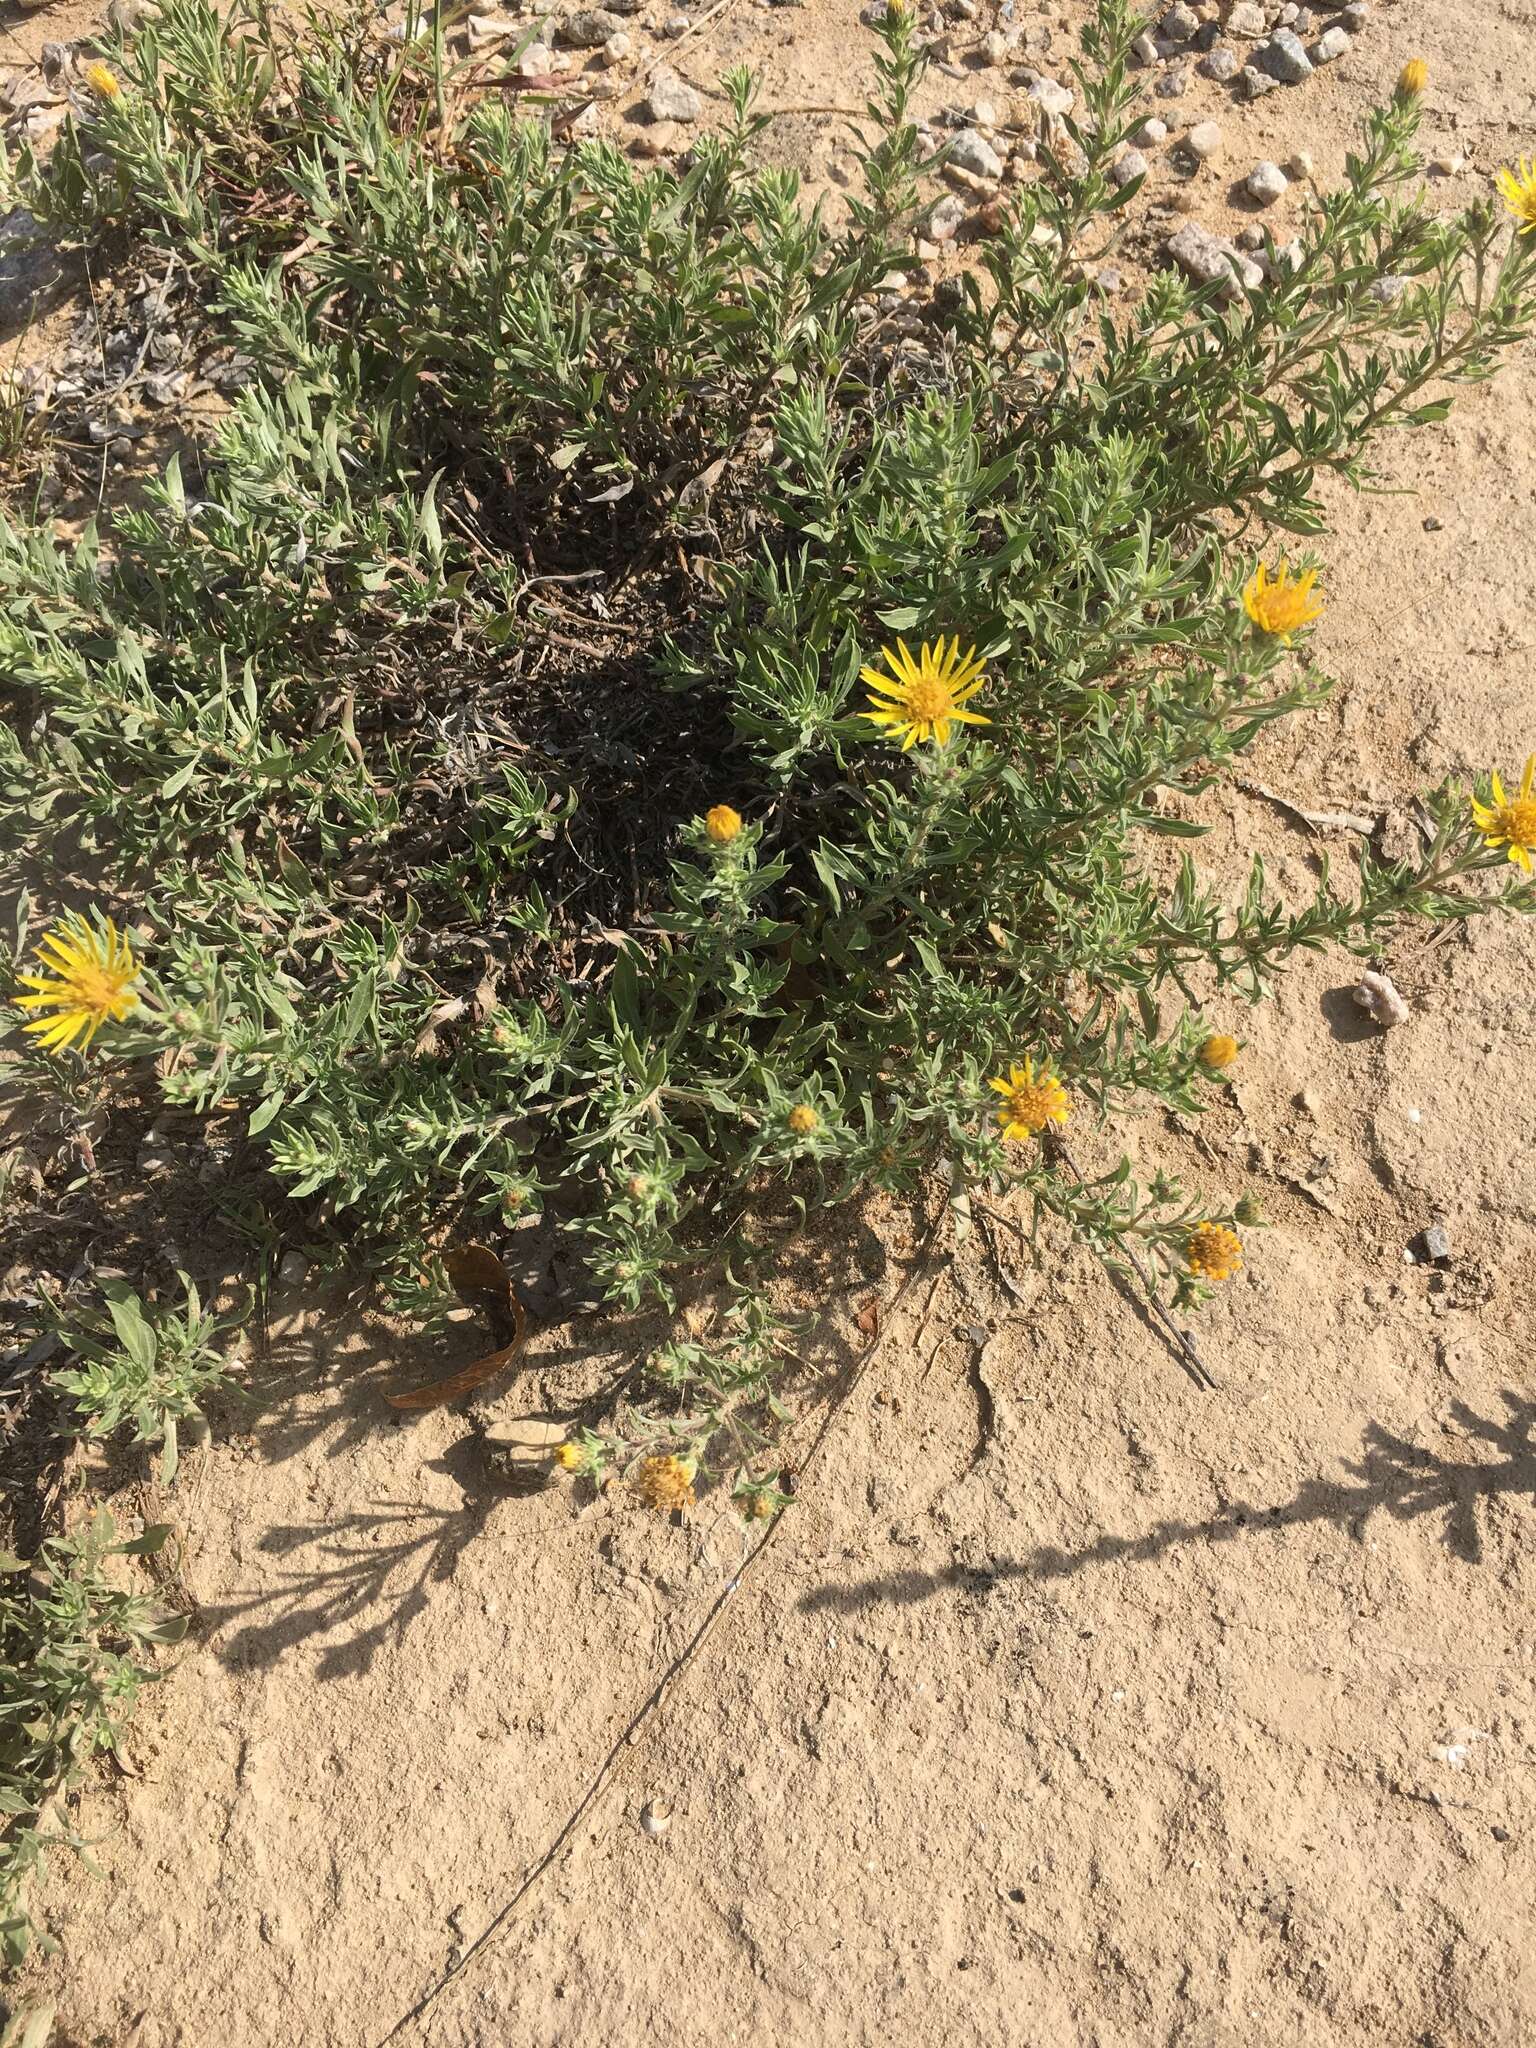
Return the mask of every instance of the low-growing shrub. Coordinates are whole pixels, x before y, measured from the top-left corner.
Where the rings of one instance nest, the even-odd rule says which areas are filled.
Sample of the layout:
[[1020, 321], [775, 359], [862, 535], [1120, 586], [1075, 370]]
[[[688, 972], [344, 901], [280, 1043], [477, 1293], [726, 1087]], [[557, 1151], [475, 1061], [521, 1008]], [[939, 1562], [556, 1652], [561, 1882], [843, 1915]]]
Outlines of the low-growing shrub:
[[75, 542], [24, 515], [0, 528], [0, 666], [16, 711], [3, 779], [58, 920], [53, 951], [22, 974], [33, 1074], [99, 1095], [149, 1068], [167, 1104], [244, 1122], [227, 1180], [375, 1263], [404, 1303], [429, 1306], [445, 1247], [545, 1220], [613, 1303], [673, 1302], [684, 1274], [728, 1276], [717, 1323], [656, 1352], [650, 1395], [564, 1447], [560, 1463], [595, 1475], [619, 1460], [655, 1506], [683, 1506], [712, 1474], [754, 1511], [774, 1510], [774, 1369], [786, 1346], [761, 1284], [814, 1207], [874, 1189], [902, 1195], [941, 1164], [951, 1197], [1008, 1188], [1190, 1307], [1237, 1268], [1253, 1202], [1216, 1208], [1163, 1174], [1078, 1176], [1061, 1130], [1147, 1101], [1198, 1112], [1236, 1052], [1236, 1004], [1258, 998], [1297, 948], [1374, 946], [1396, 920], [1531, 907], [1532, 785], [1432, 792], [1423, 855], [1323, 876], [1311, 901], [1282, 901], [1257, 863], [1235, 903], [1200, 876], [1187, 806], [1273, 722], [1324, 698], [1308, 630], [1322, 607], [1320, 478], [1365, 479], [1380, 435], [1441, 418], [1452, 386], [1487, 376], [1531, 319], [1536, 242], [1490, 198], [1434, 218], [1413, 197], [1418, 79], [1369, 116], [1344, 180], [1257, 289], [1156, 275], [1139, 303], [1111, 313], [1093, 293], [1090, 262], [1134, 192], [1107, 177], [1131, 117], [1130, 8], [1103, 0], [1085, 40], [1077, 119], [1043, 133], [1039, 175], [1002, 201], [978, 268], [892, 321], [877, 288], [909, 248], [923, 162], [907, 104], [923, 60], [911, 12], [892, 6], [881, 34], [862, 195], [836, 231], [786, 172], [754, 169], [751, 81], [727, 80], [726, 126], [681, 168], [636, 170], [606, 141], [564, 143], [500, 92], [342, 21], [286, 32], [258, 13], [166, 0], [46, 165], [22, 158], [11, 194], [53, 230], [110, 251], [162, 249], [185, 268], [208, 336], [239, 346], [250, 380], [220, 427]]
[[88, 1306], [59, 1317], [54, 1327], [76, 1361], [51, 1373], [50, 1385], [72, 1403], [74, 1433], [94, 1438], [111, 1437], [132, 1423], [132, 1441], [162, 1445], [160, 1480], [169, 1486], [178, 1468], [180, 1427], [187, 1422], [204, 1426], [201, 1403], [210, 1393], [230, 1385], [230, 1374], [216, 1340], [227, 1324], [203, 1308], [195, 1282], [180, 1274], [185, 1303], [179, 1310], [162, 1307], [148, 1311], [138, 1295], [120, 1280], [103, 1282], [103, 1308]]
[[161, 1525], [121, 1543], [104, 1510], [78, 1535], [47, 1539], [31, 1563], [0, 1554], [0, 1779], [0, 1953], [8, 1964], [21, 1960], [36, 1931], [22, 1901], [23, 1888], [51, 1847], [86, 1848], [62, 1809], [65, 1796], [79, 1781], [93, 1756], [115, 1749], [143, 1685], [155, 1677], [151, 1649], [180, 1640], [186, 1617], [162, 1614], [147, 1599], [119, 1585], [111, 1560], [152, 1554], [171, 1533]]

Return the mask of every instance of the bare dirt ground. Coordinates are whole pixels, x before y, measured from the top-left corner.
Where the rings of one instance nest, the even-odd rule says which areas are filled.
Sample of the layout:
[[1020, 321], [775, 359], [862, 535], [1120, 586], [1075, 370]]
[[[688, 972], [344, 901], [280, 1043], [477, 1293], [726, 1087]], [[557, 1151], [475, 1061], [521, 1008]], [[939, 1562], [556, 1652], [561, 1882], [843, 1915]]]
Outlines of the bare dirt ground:
[[[744, 1539], [724, 1514], [675, 1526], [564, 1486], [523, 1492], [484, 1434], [548, 1435], [636, 1335], [588, 1320], [540, 1333], [527, 1371], [474, 1406], [400, 1423], [379, 1396], [429, 1374], [335, 1294], [306, 1289], [275, 1304], [255, 1410], [233, 1419], [167, 1502], [124, 1499], [187, 1528], [192, 1644], [134, 1729], [135, 1776], [104, 1781], [85, 1807], [103, 1881], [62, 1870], [43, 1897], [65, 1951], [34, 1980], [58, 1999], [64, 2041], [155, 2048], [420, 2044], [727, 2042], [1513, 2048], [1536, 2037], [1536, 1624], [1536, 1459], [1531, 1304], [1536, 1295], [1536, 930], [1502, 923], [1410, 937], [1387, 963], [1415, 1014], [1385, 1036], [1348, 1003], [1346, 958], [1304, 959], [1271, 1005], [1236, 1020], [1248, 1042], [1228, 1098], [1194, 1131], [1153, 1119], [1117, 1137], [1220, 1191], [1256, 1184], [1273, 1222], [1199, 1333], [1221, 1389], [1202, 1394], [1087, 1257], [969, 1242], [914, 1283], [775, 1540], [632, 1742], [623, 1733], [741, 1565]], [[1521, 759], [1536, 743], [1530, 602], [1536, 576], [1530, 360], [1386, 457], [1397, 495], [1339, 500], [1320, 653], [1343, 684], [1332, 707], [1269, 738], [1251, 773], [1302, 808], [1400, 811], [1419, 783]], [[1310, 150], [1320, 185], [1337, 175], [1356, 112], [1415, 53], [1430, 63], [1426, 148], [1469, 160], [1443, 187], [1461, 197], [1531, 142], [1536, 68], [1528, 9], [1400, 0], [1323, 76], [1245, 108], [1206, 80], [1155, 111], [1175, 129], [1214, 115], [1228, 133], [1223, 172], [1202, 173], [1196, 218], [1231, 230], [1230, 184], [1259, 159]], [[765, 71], [769, 104], [855, 103], [864, 56], [850, 0], [787, 13], [731, 9], [678, 53], [697, 81], [745, 56]], [[1235, 883], [1255, 848], [1299, 890], [1326, 845], [1264, 798], [1231, 786], [1207, 799], [1204, 858]], [[918, 1225], [884, 1214], [807, 1291], [830, 1344], [861, 1345], [855, 1310], [901, 1283]], [[541, 1875], [518, 1895], [617, 1743], [617, 1767]], [[841, 143], [824, 116], [794, 144], [818, 178]], [[934, 105], [1009, 90], [986, 73], [929, 86]], [[1435, 1219], [1450, 1232], [1449, 1264], [1404, 1258]], [[673, 1809], [662, 1834], [641, 1827], [647, 1801]], [[509, 1903], [494, 1936], [440, 1982]]]

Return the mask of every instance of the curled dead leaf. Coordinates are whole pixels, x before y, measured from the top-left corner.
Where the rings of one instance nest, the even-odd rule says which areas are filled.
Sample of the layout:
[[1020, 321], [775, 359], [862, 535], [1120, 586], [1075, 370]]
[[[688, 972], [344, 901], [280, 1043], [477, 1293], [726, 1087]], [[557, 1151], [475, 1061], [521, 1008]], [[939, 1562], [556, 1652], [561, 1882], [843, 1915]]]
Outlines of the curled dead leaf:
[[402, 1394], [385, 1396], [389, 1405], [399, 1411], [419, 1412], [452, 1402], [476, 1390], [504, 1369], [522, 1351], [526, 1336], [526, 1314], [499, 1256], [487, 1246], [472, 1244], [452, 1249], [444, 1258], [444, 1267], [460, 1299], [485, 1309], [495, 1331], [511, 1330], [510, 1341], [444, 1379]]

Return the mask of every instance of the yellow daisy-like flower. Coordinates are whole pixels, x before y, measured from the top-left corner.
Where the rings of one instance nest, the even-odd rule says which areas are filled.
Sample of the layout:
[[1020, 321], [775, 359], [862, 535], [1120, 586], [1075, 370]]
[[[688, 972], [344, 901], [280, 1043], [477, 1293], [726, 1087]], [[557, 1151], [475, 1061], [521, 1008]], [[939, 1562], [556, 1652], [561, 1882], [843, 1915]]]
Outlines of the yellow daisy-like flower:
[[116, 75], [106, 63], [98, 60], [85, 65], [82, 75], [85, 81], [100, 98], [111, 100], [120, 96], [122, 88]]
[[1486, 805], [1473, 798], [1471, 807], [1476, 824], [1490, 848], [1507, 847], [1507, 858], [1529, 874], [1533, 872], [1533, 855], [1536, 851], [1536, 753], [1526, 759], [1518, 792], [1513, 799], [1507, 797], [1501, 778], [1496, 771], [1491, 778], [1492, 804]]
[[706, 832], [711, 841], [720, 846], [728, 845], [738, 837], [743, 827], [743, 821], [739, 813], [730, 806], [721, 804], [713, 807], [706, 813], [705, 824]]
[[24, 1027], [49, 1051], [78, 1041], [83, 1052], [103, 1022], [123, 1019], [136, 1007], [134, 988], [141, 968], [126, 937], [119, 934], [111, 919], [92, 922], [74, 912], [63, 917], [40, 941], [36, 953], [40, 971], [17, 977], [30, 992], [15, 998], [20, 1008], [58, 1013], [33, 1020]]
[[1208, 1036], [1198, 1049], [1196, 1056], [1199, 1064], [1209, 1072], [1216, 1073], [1223, 1070], [1234, 1062], [1239, 1052], [1238, 1042], [1231, 1035], [1218, 1033]]
[[554, 1453], [554, 1462], [561, 1469], [568, 1472], [578, 1471], [584, 1462], [584, 1453], [580, 1445], [573, 1441], [568, 1440], [559, 1444]]
[[1278, 572], [1272, 578], [1266, 564], [1260, 563], [1244, 588], [1243, 601], [1248, 616], [1259, 629], [1289, 645], [1294, 633], [1320, 616], [1324, 607], [1320, 597], [1314, 598], [1312, 593], [1317, 571], [1312, 568], [1293, 578], [1286, 558], [1282, 556]]
[[1213, 1282], [1224, 1281], [1239, 1269], [1243, 1263], [1241, 1243], [1236, 1233], [1224, 1226], [1210, 1222], [1202, 1222], [1191, 1231], [1185, 1243], [1184, 1252], [1186, 1264], [1191, 1272], [1201, 1278]]
[[1515, 168], [1504, 167], [1497, 172], [1496, 183], [1507, 208], [1519, 224], [1519, 233], [1536, 233], [1536, 160], [1521, 159]]
[[789, 1129], [797, 1135], [805, 1136], [811, 1134], [819, 1127], [820, 1118], [816, 1110], [808, 1104], [798, 1104], [790, 1110], [787, 1121]]
[[695, 1506], [693, 1482], [695, 1468], [691, 1463], [672, 1454], [645, 1458], [635, 1472], [633, 1483], [645, 1505], [660, 1513]]
[[880, 654], [890, 673], [866, 665], [860, 675], [872, 692], [867, 717], [888, 730], [888, 736], [901, 739], [903, 752], [921, 740], [947, 744], [952, 723], [987, 725], [990, 719], [961, 707], [983, 686], [983, 665], [973, 647], [962, 656], [957, 636], [946, 646], [942, 637], [931, 646], [925, 642], [915, 659], [904, 641], [898, 640], [895, 650], [884, 648]]
[[1422, 95], [1428, 85], [1428, 65], [1420, 58], [1409, 59], [1402, 67], [1397, 83], [1397, 94], [1405, 98], [1413, 98]]
[[1063, 1085], [1044, 1062], [1037, 1073], [1032, 1059], [1026, 1058], [1022, 1065], [1012, 1065], [1006, 1078], [992, 1078], [989, 1085], [1004, 1099], [996, 1112], [1004, 1140], [1023, 1142], [1037, 1135], [1050, 1123], [1064, 1124], [1068, 1120], [1069, 1100]]

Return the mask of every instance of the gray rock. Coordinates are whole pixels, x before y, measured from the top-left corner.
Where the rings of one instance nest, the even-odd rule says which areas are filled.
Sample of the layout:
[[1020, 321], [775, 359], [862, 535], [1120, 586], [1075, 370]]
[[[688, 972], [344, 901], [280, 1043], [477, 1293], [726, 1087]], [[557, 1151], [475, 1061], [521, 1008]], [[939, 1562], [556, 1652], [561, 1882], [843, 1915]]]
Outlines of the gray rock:
[[1250, 197], [1260, 204], [1265, 206], [1275, 203], [1287, 191], [1289, 181], [1278, 165], [1268, 160], [1261, 160], [1252, 170], [1245, 181], [1245, 189]]
[[1280, 81], [1254, 66], [1245, 66], [1240, 75], [1239, 82], [1244, 98], [1250, 101], [1257, 99], [1272, 91], [1280, 89]]
[[1153, 66], [1158, 60], [1158, 52], [1156, 42], [1148, 31], [1137, 36], [1132, 45], [1132, 53], [1143, 66]]
[[1394, 304], [1400, 299], [1408, 287], [1409, 279], [1404, 275], [1389, 274], [1372, 281], [1366, 288], [1367, 296], [1377, 303], [1386, 306]]
[[497, 42], [509, 39], [520, 32], [519, 23], [506, 16], [471, 13], [467, 17], [466, 28], [470, 51], [475, 52]]
[[30, 298], [54, 284], [62, 273], [59, 259], [47, 245], [35, 220], [25, 207], [16, 207], [12, 213], [0, 213], [0, 302], [9, 317], [19, 317]]
[[645, 105], [648, 119], [653, 122], [670, 121], [688, 123], [696, 121], [702, 110], [701, 96], [695, 88], [669, 70], [663, 69], [654, 75]]
[[50, 87], [44, 79], [19, 71], [7, 74], [0, 73], [0, 110], [9, 113], [19, 112], [50, 98]]
[[1199, 30], [1200, 24], [1198, 16], [1181, 0], [1177, 0], [1175, 4], [1164, 17], [1161, 26], [1161, 34], [1172, 43], [1182, 44], [1190, 42]]
[[1198, 160], [1204, 162], [1219, 152], [1223, 143], [1222, 131], [1217, 123], [1204, 122], [1192, 127], [1184, 139], [1184, 147]]
[[687, 34], [691, 23], [685, 14], [674, 14], [664, 21], [661, 28], [661, 34], [670, 39], [678, 39]]
[[1070, 113], [1075, 103], [1075, 94], [1056, 80], [1047, 76], [1040, 76], [1028, 88], [1029, 97], [1037, 102], [1047, 115], [1060, 117]]
[[1198, 224], [1189, 221], [1165, 243], [1166, 253], [1198, 284], [1221, 283], [1227, 296], [1235, 295], [1240, 286], [1255, 288], [1264, 282], [1260, 267], [1229, 243]]
[[979, 177], [995, 180], [1001, 176], [1003, 161], [995, 149], [973, 127], [959, 131], [950, 144], [947, 156], [948, 162]]
[[1197, 68], [1205, 76], [1219, 83], [1227, 83], [1236, 77], [1241, 67], [1241, 62], [1236, 52], [1225, 46], [1217, 46], [1201, 59]]
[[1146, 176], [1151, 168], [1145, 155], [1134, 149], [1128, 149], [1109, 167], [1107, 175], [1113, 184], [1122, 188], [1135, 180]]
[[116, 437], [122, 434], [124, 423], [121, 418], [105, 420], [94, 418], [87, 421], [86, 425], [89, 441], [98, 446], [108, 444]]
[[1344, 27], [1352, 34], [1357, 34], [1363, 30], [1370, 18], [1371, 8], [1368, 0], [1350, 0], [1341, 10], [1340, 18]]
[[1314, 65], [1326, 65], [1344, 56], [1352, 46], [1352, 38], [1346, 30], [1336, 25], [1326, 30], [1311, 47], [1311, 59]]
[[1422, 1257], [1436, 1263], [1449, 1263], [1452, 1257], [1452, 1248], [1449, 1233], [1443, 1224], [1438, 1222], [1428, 1227], [1421, 1235]]
[[1314, 167], [1313, 159], [1306, 150], [1296, 150], [1287, 160], [1283, 167], [1291, 178], [1309, 178], [1312, 174]]
[[1294, 10], [1291, 18], [1287, 20], [1282, 17], [1283, 25], [1290, 26], [1298, 36], [1303, 39], [1311, 33], [1314, 26], [1314, 18], [1311, 10], [1305, 7], [1299, 7]]
[[1132, 143], [1141, 148], [1157, 146], [1166, 141], [1169, 131], [1166, 123], [1155, 117], [1150, 117], [1141, 123], [1131, 136]]
[[603, 47], [603, 53], [606, 63], [613, 64], [620, 62], [631, 53], [633, 46], [633, 38], [627, 30], [620, 29], [608, 38]]
[[1181, 65], [1172, 67], [1162, 74], [1157, 81], [1155, 88], [1157, 95], [1164, 98], [1182, 97], [1188, 88], [1189, 74], [1187, 66]]
[[938, 199], [927, 215], [924, 231], [928, 239], [938, 243], [952, 240], [966, 217], [967, 209], [964, 201], [953, 193]]
[[1300, 239], [1296, 238], [1284, 244], [1276, 245], [1272, 249], [1264, 248], [1255, 253], [1255, 259], [1269, 280], [1276, 281], [1299, 269], [1303, 260], [1303, 248]]
[[1260, 41], [1268, 35], [1268, 21], [1263, 7], [1254, 0], [1235, 0], [1225, 23], [1227, 33], [1244, 39]]
[[616, 34], [621, 32], [620, 18], [602, 7], [596, 6], [577, 10], [560, 21], [559, 32], [562, 40], [573, 47], [583, 49], [594, 49], [602, 47]]
[[1288, 27], [1277, 30], [1261, 53], [1261, 60], [1271, 76], [1284, 84], [1299, 84], [1311, 75], [1313, 66], [1299, 38]]

